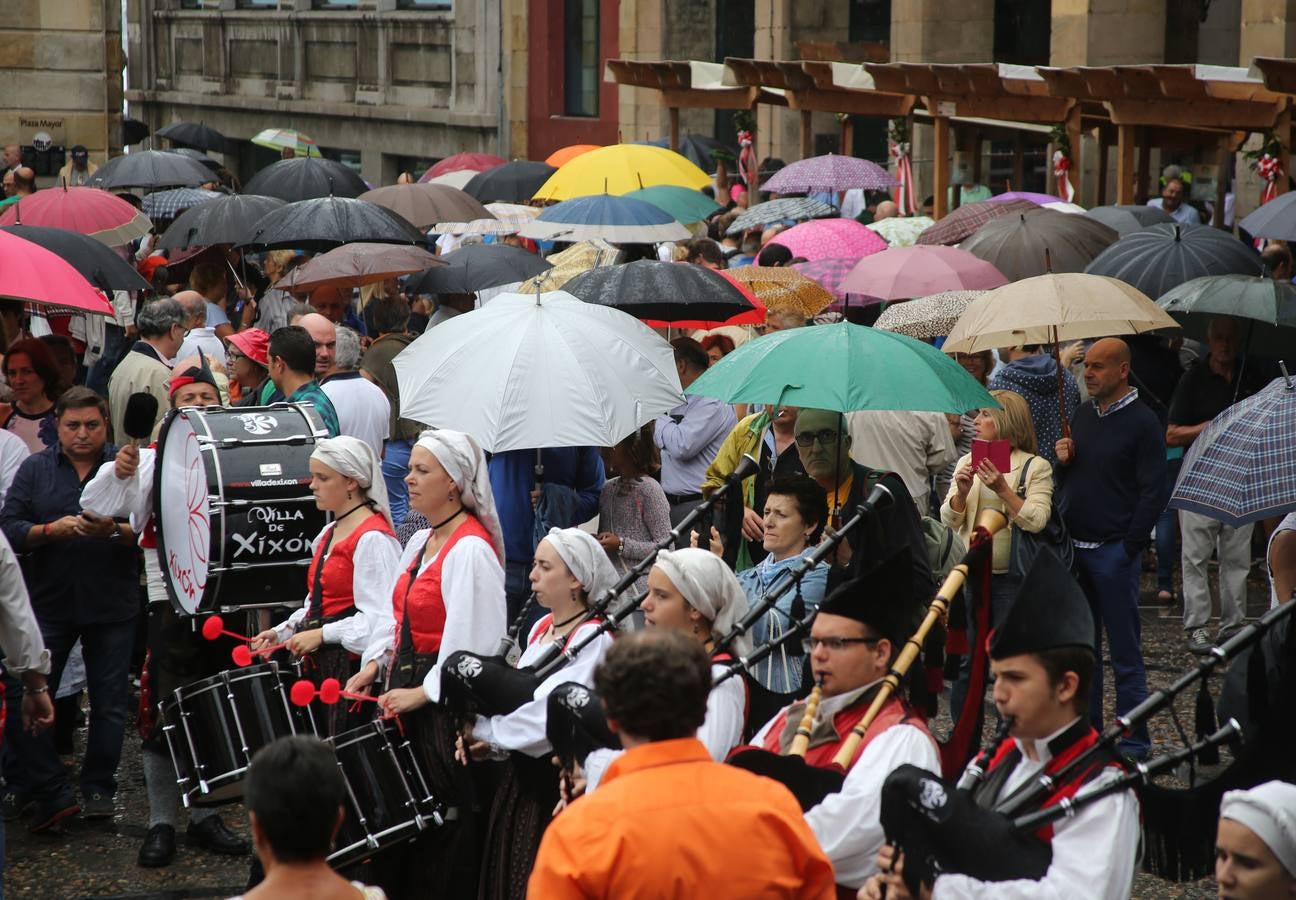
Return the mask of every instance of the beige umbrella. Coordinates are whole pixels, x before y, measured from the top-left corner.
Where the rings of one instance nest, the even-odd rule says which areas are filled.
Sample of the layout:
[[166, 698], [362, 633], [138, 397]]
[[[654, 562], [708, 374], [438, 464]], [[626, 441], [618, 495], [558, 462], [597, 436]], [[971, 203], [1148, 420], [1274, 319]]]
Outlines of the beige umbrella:
[[439, 222], [432, 226], [432, 230], [439, 234], [465, 235], [474, 234], [515, 234], [521, 226], [532, 220], [542, 212], [542, 208], [523, 205], [498, 202], [485, 204], [485, 208], [496, 217], [491, 219], [480, 219], [464, 222]]
[[553, 264], [552, 268], [523, 282], [518, 289], [518, 293], [530, 293], [537, 290], [550, 291], [558, 290], [569, 280], [577, 275], [596, 267], [614, 265], [621, 251], [617, 247], [601, 239], [594, 239], [575, 243], [563, 251], [548, 256], [547, 261]]
[[[974, 353], [998, 347], [1053, 344], [1056, 359], [1059, 342], [1179, 328], [1179, 324], [1139, 290], [1115, 278], [1077, 273], [1041, 275], [1017, 281], [986, 293], [972, 301], [949, 334], [941, 348], [946, 352]], [[1064, 435], [1068, 433], [1060, 363], [1057, 369]]]

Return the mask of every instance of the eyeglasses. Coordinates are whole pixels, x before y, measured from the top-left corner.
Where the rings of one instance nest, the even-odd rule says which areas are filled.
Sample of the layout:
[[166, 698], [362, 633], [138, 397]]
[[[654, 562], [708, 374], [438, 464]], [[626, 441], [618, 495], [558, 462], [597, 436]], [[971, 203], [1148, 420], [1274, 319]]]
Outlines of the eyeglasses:
[[797, 444], [802, 447], [809, 448], [816, 441], [825, 446], [836, 441], [839, 437], [839, 431], [835, 429], [824, 429], [816, 432], [804, 432], [796, 435], [795, 439]]
[[227, 347], [226, 351], [227, 361], [231, 364], [241, 359], [245, 358], [243, 354], [231, 350]]
[[832, 636], [823, 638], [810, 637], [803, 639], [802, 646], [805, 653], [810, 655], [820, 643], [832, 652], [838, 652], [853, 644], [865, 644], [872, 645], [878, 643], [882, 638], [875, 637], [861, 638], [853, 638]]

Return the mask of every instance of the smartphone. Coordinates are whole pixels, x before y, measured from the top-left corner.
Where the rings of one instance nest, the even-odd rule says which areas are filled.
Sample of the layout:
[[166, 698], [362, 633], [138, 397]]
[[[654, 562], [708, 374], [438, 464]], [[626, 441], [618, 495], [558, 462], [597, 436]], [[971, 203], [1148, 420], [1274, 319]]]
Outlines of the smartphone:
[[982, 461], [988, 459], [1000, 473], [1006, 474], [1010, 471], [1011, 443], [1006, 440], [987, 441], [978, 439], [974, 439], [972, 443], [971, 457], [972, 467], [974, 471], [979, 468]]

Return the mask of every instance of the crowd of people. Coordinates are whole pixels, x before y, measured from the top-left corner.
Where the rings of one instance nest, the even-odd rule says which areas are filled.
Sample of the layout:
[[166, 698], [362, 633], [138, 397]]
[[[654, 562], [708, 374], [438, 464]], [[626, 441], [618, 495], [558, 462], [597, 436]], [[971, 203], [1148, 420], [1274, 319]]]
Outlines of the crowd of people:
[[[156, 289], [148, 296], [121, 295], [93, 348], [84, 315], [0, 301], [5, 411], [0, 419], [0, 638], [5, 658], [4, 820], [54, 834], [69, 817], [112, 818], [135, 688], [149, 820], [137, 863], [162, 868], [174, 860], [184, 804], [157, 706], [182, 687], [230, 668], [229, 646], [209, 641], [169, 597], [155, 511], [159, 433], [175, 409], [307, 405], [323, 426], [309, 456], [310, 495], [329, 521], [311, 543], [299, 590], [248, 632], [251, 653], [297, 663], [318, 689], [330, 678], [376, 703], [311, 705], [317, 739], [288, 737], [261, 749], [242, 786], [252, 834], [238, 835], [211, 805], [187, 811], [187, 841], [217, 854], [254, 854], [246, 896], [483, 897], [909, 897], [903, 845], [883, 830], [884, 785], [895, 771], [941, 772], [941, 747], [928, 724], [944, 694], [953, 718], [983, 716], [986, 672], [992, 709], [1014, 729], [971, 795], [988, 808], [1095, 742], [1109, 666], [1119, 716], [1148, 698], [1139, 612], [1141, 573], [1155, 568], [1161, 604], [1183, 600], [1186, 647], [1204, 656], [1243, 627], [1253, 558], [1265, 558], [1277, 605], [1296, 589], [1296, 516], [1241, 529], [1166, 506], [1182, 453], [1222, 411], [1266, 386], [1271, 364], [1246, 354], [1236, 320], [1216, 318], [1204, 345], [1159, 336], [1109, 337], [1061, 348], [1018, 346], [955, 357], [998, 405], [954, 414], [735, 406], [697, 394], [613, 445], [484, 452], [475, 437], [404, 418], [394, 359], [419, 336], [462, 313], [462, 298], [408, 296], [395, 278], [358, 292], [323, 286], [301, 299], [275, 286], [306, 254], [228, 250], [175, 262], [146, 241], [121, 250]], [[375, 712], [399, 725], [445, 821], [337, 875], [325, 861], [351, 802], [328, 741], [372, 721]], [[921, 887], [935, 896], [1128, 896], [1137, 862], [1139, 806], [1129, 792], [1103, 799], [1049, 828], [1050, 864], [1032, 880], [995, 881], [948, 872]], [[1225, 798], [1217, 870], [1222, 896], [1262, 898], [1296, 892], [1296, 788], [1276, 782]], [[950, 627], [967, 635], [961, 652], [943, 663], [940, 633], [895, 691], [887, 682], [941, 583], [990, 509], [1008, 522], [990, 541], [985, 594], [957, 606]], [[703, 236], [666, 248], [625, 247], [623, 260], [651, 255], [714, 268], [795, 263], [773, 228], [727, 233], [748, 197], [737, 189]], [[819, 326], [805, 315], [776, 309], [761, 326], [674, 337], [669, 343], [682, 389], [760, 333]], [[494, 656], [542, 673], [523, 702], [507, 710], [465, 707], [448, 684]], [[553, 696], [584, 689], [617, 742], [564, 754], [552, 737]], [[1114, 779], [1155, 752], [1142, 721], [1113, 752], [1035, 800], [1031, 811]], [[807, 767], [845, 770], [836, 789], [807, 796], [741, 769], [799, 746]], [[848, 199], [868, 219], [896, 215], [893, 201], [865, 193]], [[671, 533], [701, 501], [719, 495], [712, 517], [687, 535]], [[840, 528], [880, 487], [886, 497], [857, 528]], [[143, 393], [162, 401], [141, 430], [132, 399]], [[1209, 564], [1218, 558], [1219, 628], [1213, 635]], [[765, 645], [775, 649], [737, 678], [730, 669]], [[638, 574], [611, 607], [598, 601], [639, 566]], [[762, 598], [794, 574], [796, 586], [766, 609]], [[979, 455], [973, 442], [1006, 444], [1003, 458]], [[16, 191], [28, 184], [20, 166], [9, 171]], [[85, 744], [72, 740], [86, 708]], [[730, 478], [748, 456], [756, 471]]]

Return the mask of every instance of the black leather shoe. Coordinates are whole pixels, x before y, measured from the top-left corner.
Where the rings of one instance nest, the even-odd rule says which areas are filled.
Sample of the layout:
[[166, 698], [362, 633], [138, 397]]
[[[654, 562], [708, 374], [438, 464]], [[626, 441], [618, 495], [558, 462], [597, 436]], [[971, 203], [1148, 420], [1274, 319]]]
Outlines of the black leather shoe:
[[188, 843], [219, 854], [235, 856], [245, 855], [248, 851], [248, 843], [228, 828], [219, 815], [214, 815], [198, 823], [190, 823], [186, 831], [186, 838]]
[[176, 833], [174, 827], [164, 824], [152, 826], [148, 831], [146, 837], [137, 857], [137, 864], [141, 867], [154, 868], [167, 866], [172, 862], [176, 854]]

